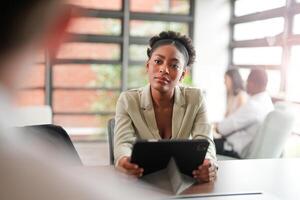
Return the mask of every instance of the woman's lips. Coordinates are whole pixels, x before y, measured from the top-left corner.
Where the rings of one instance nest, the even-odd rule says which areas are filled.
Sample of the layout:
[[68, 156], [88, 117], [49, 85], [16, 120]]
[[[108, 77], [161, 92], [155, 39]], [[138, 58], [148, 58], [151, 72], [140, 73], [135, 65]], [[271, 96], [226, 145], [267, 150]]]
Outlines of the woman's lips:
[[168, 78], [164, 77], [155, 77], [153, 78], [159, 82], [166, 84], [168, 84], [170, 82]]

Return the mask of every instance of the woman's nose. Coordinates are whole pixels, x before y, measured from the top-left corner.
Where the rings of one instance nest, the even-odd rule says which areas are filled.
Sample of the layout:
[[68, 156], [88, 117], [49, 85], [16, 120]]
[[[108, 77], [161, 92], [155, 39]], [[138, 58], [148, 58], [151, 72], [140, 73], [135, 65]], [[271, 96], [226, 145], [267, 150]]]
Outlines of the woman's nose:
[[169, 73], [169, 69], [167, 65], [161, 65], [160, 68], [160, 72], [162, 73], [166, 72], [164, 73]]

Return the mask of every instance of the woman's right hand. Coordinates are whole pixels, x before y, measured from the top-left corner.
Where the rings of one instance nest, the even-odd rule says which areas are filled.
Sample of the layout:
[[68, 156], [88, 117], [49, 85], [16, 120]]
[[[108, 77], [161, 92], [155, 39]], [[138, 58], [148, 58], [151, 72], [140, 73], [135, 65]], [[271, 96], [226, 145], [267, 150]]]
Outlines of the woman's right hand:
[[143, 175], [143, 170], [144, 172], [143, 168], [139, 168], [139, 166], [130, 162], [130, 157], [126, 156], [125, 156], [121, 158], [118, 163], [117, 167], [122, 171], [129, 175], [133, 175], [134, 176], [139, 177]]

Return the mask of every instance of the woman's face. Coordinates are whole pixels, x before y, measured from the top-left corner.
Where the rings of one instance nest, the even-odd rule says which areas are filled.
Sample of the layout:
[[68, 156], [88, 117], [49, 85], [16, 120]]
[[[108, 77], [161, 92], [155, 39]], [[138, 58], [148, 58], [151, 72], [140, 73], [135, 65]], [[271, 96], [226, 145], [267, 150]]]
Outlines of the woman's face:
[[172, 91], [177, 84], [183, 79], [185, 72], [185, 59], [181, 52], [173, 45], [164, 45], [155, 49], [147, 63], [147, 72], [149, 77], [149, 81], [152, 88], [164, 93]]
[[230, 92], [232, 91], [232, 82], [231, 78], [227, 75], [225, 75], [224, 80], [224, 81], [226, 88], [227, 91]]

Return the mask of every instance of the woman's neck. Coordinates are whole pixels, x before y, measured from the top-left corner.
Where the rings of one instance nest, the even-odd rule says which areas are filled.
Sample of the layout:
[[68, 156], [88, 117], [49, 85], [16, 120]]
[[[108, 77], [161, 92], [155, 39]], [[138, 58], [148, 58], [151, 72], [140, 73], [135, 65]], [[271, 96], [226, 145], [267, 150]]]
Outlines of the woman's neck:
[[174, 88], [172, 91], [164, 93], [161, 92], [152, 88], [151, 89], [151, 93], [153, 104], [154, 107], [159, 108], [164, 108], [168, 107], [173, 106], [174, 100]]

